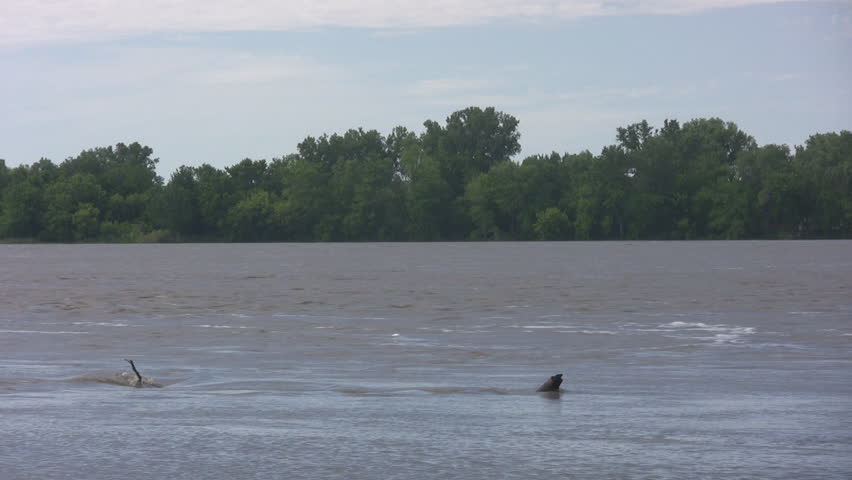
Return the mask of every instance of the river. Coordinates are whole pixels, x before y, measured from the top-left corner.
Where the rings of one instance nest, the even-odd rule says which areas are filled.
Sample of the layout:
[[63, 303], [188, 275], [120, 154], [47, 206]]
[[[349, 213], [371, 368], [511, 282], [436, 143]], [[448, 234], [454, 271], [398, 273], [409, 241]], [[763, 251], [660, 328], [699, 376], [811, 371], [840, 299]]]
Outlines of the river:
[[[0, 479], [362, 478], [367, 479], [491, 478], [699, 478], [844, 479], [852, 476], [852, 241], [746, 242], [63, 245], [0, 245]], [[565, 376], [560, 395], [537, 394], [535, 389], [556, 372]], [[161, 388], [133, 388], [135, 378], [125, 357]]]

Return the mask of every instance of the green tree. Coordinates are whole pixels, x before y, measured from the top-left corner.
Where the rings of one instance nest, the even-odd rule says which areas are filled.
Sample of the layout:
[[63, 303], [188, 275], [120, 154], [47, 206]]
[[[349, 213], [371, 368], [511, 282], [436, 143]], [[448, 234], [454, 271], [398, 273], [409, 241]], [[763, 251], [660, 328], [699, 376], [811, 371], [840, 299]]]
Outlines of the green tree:
[[442, 176], [440, 163], [421, 150], [418, 145], [411, 145], [403, 155], [403, 166], [407, 179], [405, 197], [409, 221], [407, 229], [411, 239], [422, 241], [430, 241], [445, 240], [454, 236], [450, 230], [452, 211], [453, 195], [450, 187]]
[[73, 231], [73, 237], [75, 241], [93, 240], [98, 237], [100, 226], [100, 210], [91, 203], [80, 203], [76, 211], [72, 215], [71, 219]]
[[268, 192], [258, 189], [249, 194], [228, 211], [226, 220], [231, 240], [242, 242], [268, 241], [273, 239], [280, 224], [275, 206], [276, 199]]
[[318, 229], [321, 224], [323, 217], [331, 212], [331, 200], [329, 188], [329, 176], [322, 164], [297, 156], [287, 159], [286, 168], [281, 169], [283, 187], [282, 191], [283, 203], [279, 208], [282, 219], [284, 233], [288, 239], [300, 241], [310, 241], [318, 239]]
[[264, 160], [253, 160], [246, 158], [237, 164], [229, 167], [225, 167], [225, 170], [230, 177], [237, 192], [243, 195], [251, 194], [254, 190], [265, 188], [268, 180], [267, 171], [267, 162]]
[[518, 207], [519, 238], [528, 239], [537, 237], [533, 227], [537, 221], [540, 212], [552, 207], [569, 209], [571, 192], [570, 170], [559, 154], [554, 152], [549, 155], [538, 155], [525, 158], [520, 166], [518, 173], [518, 186], [521, 196]]
[[816, 134], [809, 137], [804, 146], [797, 146], [793, 169], [800, 180], [797, 193], [802, 207], [798, 229], [801, 235], [812, 237], [842, 237], [852, 235], [852, 132], [843, 130], [839, 133]]
[[[74, 216], [83, 205], [88, 207], [87, 213], [97, 212], [97, 216], [90, 221], [95, 223], [99, 222], [100, 206], [104, 204], [105, 194], [94, 175], [89, 173], [76, 173], [68, 177], [60, 178], [46, 187], [44, 193], [44, 199], [47, 206], [44, 216], [44, 228], [42, 232], [43, 239], [51, 241], [70, 242], [76, 240], [74, 224]], [[86, 231], [98, 230], [94, 227]]]
[[12, 183], [3, 189], [2, 202], [0, 209], [0, 238], [35, 238], [40, 234], [42, 222], [41, 213], [42, 207], [42, 190], [31, 181], [25, 180]]
[[520, 217], [523, 201], [523, 193], [520, 188], [519, 166], [509, 160], [496, 165], [486, 174], [481, 174], [470, 182], [467, 189], [465, 198], [469, 208], [469, 215], [475, 227], [470, 236], [474, 239], [518, 239], [520, 235]]
[[[226, 229], [225, 220], [227, 212], [237, 204], [239, 197], [233, 176], [206, 163], [193, 169], [194, 182], [193, 187], [198, 203], [198, 228], [201, 234], [223, 238]], [[271, 173], [265, 183], [271, 186], [272, 178]]]
[[551, 207], [542, 211], [538, 214], [534, 229], [537, 239], [542, 240], [565, 240], [570, 239], [571, 231], [571, 221], [567, 214], [555, 207]]
[[165, 227], [180, 238], [191, 237], [200, 233], [200, 223], [201, 218], [197, 190], [197, 185], [193, 168], [186, 166], [181, 166], [172, 174], [159, 199], [159, 204], [154, 208]]
[[520, 134], [517, 130], [518, 122], [514, 117], [489, 107], [484, 110], [478, 107], [469, 107], [453, 113], [447, 118], [445, 128], [433, 121], [425, 122], [426, 131], [422, 137], [422, 146], [425, 152], [440, 162], [443, 177], [453, 190], [454, 196], [461, 195], [466, 184], [478, 174], [487, 172], [493, 165], [506, 160], [520, 151]]

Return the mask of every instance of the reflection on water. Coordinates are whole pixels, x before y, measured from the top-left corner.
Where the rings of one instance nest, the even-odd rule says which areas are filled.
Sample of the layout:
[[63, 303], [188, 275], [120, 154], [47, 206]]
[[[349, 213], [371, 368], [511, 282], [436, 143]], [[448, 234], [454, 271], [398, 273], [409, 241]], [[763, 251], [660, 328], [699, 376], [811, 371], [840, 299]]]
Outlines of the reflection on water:
[[[852, 265], [836, 261], [852, 251], [850, 242], [354, 244], [330, 245], [0, 245], [0, 461], [4, 478], [412, 478], [621, 478], [847, 478], [852, 470], [851, 359]], [[561, 393], [535, 393], [544, 380], [558, 371], [565, 374]], [[144, 376], [164, 388], [133, 388], [137, 379], [122, 358], [133, 358]]]

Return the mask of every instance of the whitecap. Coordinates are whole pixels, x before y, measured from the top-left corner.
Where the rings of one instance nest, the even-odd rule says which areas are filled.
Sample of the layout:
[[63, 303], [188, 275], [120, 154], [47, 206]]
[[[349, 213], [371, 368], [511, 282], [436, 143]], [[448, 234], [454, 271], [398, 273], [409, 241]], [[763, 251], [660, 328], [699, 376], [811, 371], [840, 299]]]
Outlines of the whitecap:
[[553, 324], [555, 325], [534, 325], [516, 326], [512, 326], [516, 328], [533, 329], [545, 329], [574, 328], [574, 325], [559, 325]]
[[674, 328], [690, 328], [697, 329], [702, 328], [707, 328], [708, 326], [707, 324], [700, 322], [689, 322], [676, 321], [665, 324], [658, 325], [659, 328], [663, 328], [667, 327]]
[[706, 339], [712, 340], [714, 344], [738, 344], [743, 343], [738, 334], [717, 334], [714, 336]]
[[404, 336], [396, 333], [391, 335], [392, 339], [392, 343], [383, 343], [380, 345], [407, 346], [433, 346], [437, 344], [422, 338], [410, 337]]
[[225, 329], [246, 329], [251, 327], [246, 326], [242, 326], [220, 325], [200, 324], [198, 325], [193, 325], [193, 327], [202, 328]]
[[[721, 324], [711, 325], [701, 322], [688, 322], [676, 321], [665, 324], [659, 325], [657, 331], [673, 333], [698, 331], [716, 333], [712, 336], [700, 336], [692, 337], [688, 334], [674, 335], [663, 335], [672, 338], [680, 338], [685, 337], [700, 340], [710, 341], [714, 344], [718, 345], [731, 344], [740, 344], [745, 343], [741, 336], [755, 334], [755, 327], [735, 326]], [[643, 331], [656, 331], [653, 329], [647, 329]]]
[[125, 327], [129, 325], [127, 324], [121, 323], [101, 322], [72, 322], [73, 325], [99, 326], [106, 326]]

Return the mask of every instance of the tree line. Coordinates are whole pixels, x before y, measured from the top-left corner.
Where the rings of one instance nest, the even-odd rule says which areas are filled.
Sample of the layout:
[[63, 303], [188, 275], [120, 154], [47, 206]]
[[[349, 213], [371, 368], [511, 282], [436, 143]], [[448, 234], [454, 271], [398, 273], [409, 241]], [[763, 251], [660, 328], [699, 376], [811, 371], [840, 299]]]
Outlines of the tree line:
[[532, 155], [517, 163], [511, 159], [521, 151], [517, 118], [491, 108], [472, 107], [452, 113], [443, 124], [428, 120], [419, 134], [398, 126], [385, 136], [374, 130], [352, 129], [344, 133], [305, 138], [294, 153], [270, 161], [247, 159], [221, 170], [208, 164], [178, 167], [166, 182], [158, 176], [152, 148], [135, 143], [90, 149], [56, 164], [47, 159], [9, 169], [0, 159], [0, 239], [54, 242], [269, 241], [377, 241], [845, 238], [852, 236], [852, 132], [813, 134], [802, 146], [760, 145], [733, 123], [714, 118], [692, 120], [683, 124], [670, 119], [657, 129], [645, 121], [616, 129], [616, 142], [595, 155], [591, 153]]

